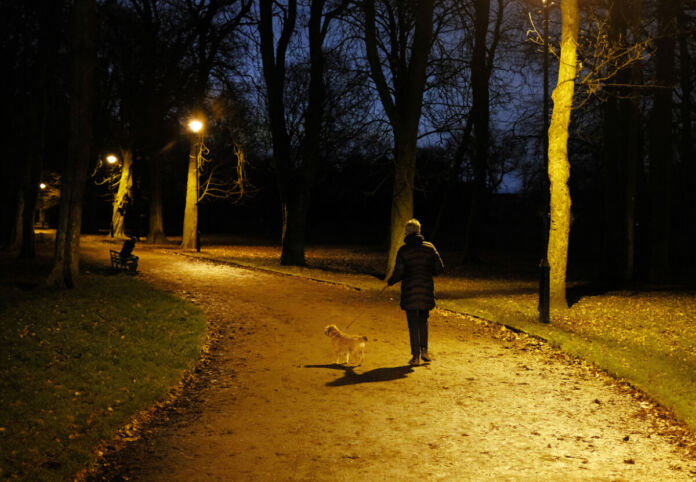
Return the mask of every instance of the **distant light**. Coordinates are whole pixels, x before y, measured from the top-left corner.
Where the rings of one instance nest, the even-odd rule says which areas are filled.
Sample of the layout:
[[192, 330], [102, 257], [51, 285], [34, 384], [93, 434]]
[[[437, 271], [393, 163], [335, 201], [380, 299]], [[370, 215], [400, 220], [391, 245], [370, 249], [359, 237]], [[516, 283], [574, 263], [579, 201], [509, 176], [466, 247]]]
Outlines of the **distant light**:
[[203, 126], [203, 124], [200, 120], [194, 119], [195, 120], [191, 120], [188, 124], [188, 128], [195, 133], [197, 133], [202, 130]]
[[110, 164], [115, 164], [118, 160], [118, 159], [115, 155], [111, 154], [106, 157], [106, 161]]
[[43, 190], [44, 189], [47, 187], [45, 183], [40, 183], [39, 187]]

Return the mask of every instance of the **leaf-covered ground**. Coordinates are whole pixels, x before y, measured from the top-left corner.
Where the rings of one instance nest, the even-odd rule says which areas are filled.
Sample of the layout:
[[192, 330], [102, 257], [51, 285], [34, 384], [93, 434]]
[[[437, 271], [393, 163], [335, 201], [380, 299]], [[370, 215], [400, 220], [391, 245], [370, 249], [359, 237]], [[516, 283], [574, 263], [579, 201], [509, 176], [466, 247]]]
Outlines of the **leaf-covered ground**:
[[[143, 480], [554, 480], [561, 476], [569, 480], [689, 480], [696, 476], [693, 435], [644, 395], [587, 364], [567, 356], [540, 341], [489, 322], [441, 309], [431, 313], [431, 348], [437, 359], [431, 364], [410, 368], [406, 324], [398, 303], [398, 286], [379, 292], [385, 283], [374, 276], [339, 269], [370, 257], [350, 249], [321, 251], [331, 270], [311, 268], [280, 269], [271, 248], [237, 248], [207, 245], [200, 254], [140, 246], [142, 278], [197, 303], [205, 312], [216, 338], [211, 363], [199, 374], [200, 382], [185, 394], [179, 408], [156, 417], [122, 451], [108, 454], [92, 478]], [[369, 337], [364, 365], [353, 368], [336, 365], [323, 329], [329, 322], [344, 326], [357, 317], [350, 331]], [[438, 280], [456, 289], [475, 290], [477, 283], [454, 278]], [[105, 246], [94, 243], [90, 256], [107, 256]], [[233, 259], [265, 269], [243, 269], [230, 264]], [[206, 263], [196, 257], [218, 259]], [[310, 260], [319, 250], [310, 249]]]
[[[442, 252], [448, 270], [435, 284], [439, 307], [476, 316], [512, 327], [540, 337], [552, 344], [596, 364], [619, 378], [625, 379], [648, 393], [696, 430], [696, 291], [612, 291], [602, 292], [577, 282], [569, 284], [568, 299], [572, 306], [567, 311], [553, 314], [551, 326], [538, 323], [538, 287], [534, 260], [520, 260], [507, 253], [488, 255], [485, 262], [472, 267], [460, 264], [457, 252]], [[383, 249], [349, 246], [309, 246], [306, 253], [307, 268], [279, 266], [280, 248], [261, 244], [247, 245], [241, 240], [227, 239], [211, 240], [201, 254], [191, 255], [364, 288], [384, 285], [379, 279], [384, 271], [386, 257]], [[364, 274], [374, 277], [365, 281]]]
[[[693, 293], [675, 292], [583, 294], [572, 290], [573, 307], [548, 326], [537, 323], [535, 270], [525, 273], [513, 268], [515, 261], [501, 258], [475, 269], [451, 267], [457, 254], [442, 253], [450, 271], [436, 282], [439, 309], [431, 315], [431, 345], [437, 359], [430, 366], [407, 367], [408, 343], [403, 313], [398, 309], [398, 286], [380, 294], [385, 257], [381, 250], [351, 247], [309, 247], [307, 268], [278, 266], [279, 249], [259, 243], [250, 246], [227, 238], [216, 245], [208, 240], [201, 253], [179, 251], [174, 245], [135, 248], [142, 261], [139, 278], [197, 304], [205, 312], [213, 344], [210, 358], [174, 405], [136, 418], [114, 446], [126, 445], [121, 451], [107, 450], [100, 469], [88, 477], [97, 479], [178, 480], [369, 480], [391, 478], [398, 480], [549, 480], [562, 473], [565, 479], [628, 480], [691, 480], [696, 477], [695, 438], [670, 412], [654, 403], [655, 398], [685, 421], [693, 402]], [[355, 370], [335, 365], [322, 329], [330, 321], [343, 326], [359, 314], [353, 330], [369, 337], [366, 362]], [[530, 332], [629, 381], [614, 381], [592, 365], [562, 354], [537, 338], [525, 336], [482, 318]], [[101, 237], [83, 238], [84, 258], [108, 265], [108, 244]], [[22, 288], [21, 270], [9, 276]], [[235, 263], [260, 270], [238, 269]]]

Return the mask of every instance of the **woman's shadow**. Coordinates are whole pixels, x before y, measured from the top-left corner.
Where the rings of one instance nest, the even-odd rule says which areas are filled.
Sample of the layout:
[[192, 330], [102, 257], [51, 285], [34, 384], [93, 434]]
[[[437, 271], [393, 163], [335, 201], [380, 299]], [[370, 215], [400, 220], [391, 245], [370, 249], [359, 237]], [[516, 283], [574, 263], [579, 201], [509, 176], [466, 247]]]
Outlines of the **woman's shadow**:
[[364, 383], [382, 382], [406, 378], [408, 374], [413, 372], [413, 367], [408, 365], [404, 366], [378, 368], [362, 373], [355, 373], [354, 368], [338, 364], [329, 364], [327, 365], [305, 365], [305, 368], [324, 368], [342, 370], [345, 372], [342, 377], [326, 384], [326, 386], [343, 386]]

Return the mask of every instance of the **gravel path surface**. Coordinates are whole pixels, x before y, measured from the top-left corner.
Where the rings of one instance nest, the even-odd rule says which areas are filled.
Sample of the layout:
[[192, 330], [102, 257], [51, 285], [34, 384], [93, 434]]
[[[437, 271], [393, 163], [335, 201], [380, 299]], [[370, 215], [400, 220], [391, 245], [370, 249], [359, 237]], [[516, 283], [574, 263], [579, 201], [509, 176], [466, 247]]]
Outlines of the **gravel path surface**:
[[[174, 406], [162, 411], [120, 450], [106, 455], [104, 471], [92, 478], [111, 480], [347, 480], [696, 480], [696, 460], [684, 447], [683, 430], [642, 395], [580, 362], [571, 360], [536, 340], [466, 317], [438, 310], [431, 313], [430, 346], [435, 359], [431, 364], [411, 367], [405, 316], [398, 306], [398, 285], [378, 296], [376, 291], [358, 291], [308, 280], [198, 261], [169, 252], [139, 245], [140, 276], [199, 305], [207, 314], [215, 335], [210, 359]], [[348, 331], [369, 337], [364, 364], [354, 369], [336, 365], [323, 327], [332, 322], [343, 328], [359, 313], [363, 313]], [[88, 241], [82, 245], [87, 255], [105, 257], [105, 245]]]

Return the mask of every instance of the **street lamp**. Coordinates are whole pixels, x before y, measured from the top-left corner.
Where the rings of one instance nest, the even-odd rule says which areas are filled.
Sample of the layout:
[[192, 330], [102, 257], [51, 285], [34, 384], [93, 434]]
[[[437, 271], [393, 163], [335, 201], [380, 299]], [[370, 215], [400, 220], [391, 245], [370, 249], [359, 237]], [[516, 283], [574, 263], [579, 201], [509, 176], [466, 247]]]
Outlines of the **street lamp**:
[[544, 182], [548, 173], [548, 151], [549, 145], [548, 138], [549, 120], [548, 116], [549, 106], [549, 81], [548, 83], [549, 72], [549, 0], [542, 0], [543, 4], [543, 41], [544, 47], [543, 70], [543, 152], [544, 166], [542, 177], [542, 190], [544, 202], [543, 224], [544, 232], [544, 239], [542, 259], [539, 264], [540, 271], [539, 292], [539, 321], [542, 323], [550, 323], [550, 265], [547, 257], [549, 229], [549, 202], [547, 201], [548, 187], [546, 182]]
[[203, 144], [203, 129], [204, 125], [202, 121], [195, 118], [189, 121], [188, 126], [193, 133], [197, 135], [195, 152], [196, 158], [196, 198], [195, 202], [196, 208], [196, 224], [195, 243], [196, 251], [200, 253], [201, 245], [199, 223], [199, 219], [198, 212], [199, 214], [200, 181], [201, 159]]
[[37, 199], [38, 209], [38, 219], [37, 224], [42, 228], [47, 227], [45, 218], [46, 204], [46, 198], [49, 193], [46, 189], [48, 187], [46, 183], [40, 181], [39, 186], [40, 191], [39, 191]]
[[192, 119], [188, 124], [190, 130], [195, 133], [199, 133], [203, 128], [203, 122], [197, 119]]
[[[106, 163], [105, 167], [107, 170], [104, 176], [104, 180], [97, 182], [97, 184], [102, 184], [106, 183], [110, 189], [117, 184], [120, 186], [122, 177], [121, 169], [124, 167], [119, 165], [119, 157], [112, 153], [110, 153], [105, 155], [104, 159]], [[122, 212], [120, 213], [121, 217], [121, 221], [116, 221], [116, 214], [119, 209], [119, 194], [121, 189], [120, 187], [113, 193], [111, 202], [112, 206], [112, 214], [110, 223], [109, 234], [111, 238], [115, 237], [115, 224], [119, 223], [122, 227], [123, 223], [123, 216]], [[97, 170], [102, 165], [101, 160], [97, 166]], [[97, 172], [96, 168], [93, 177]]]

